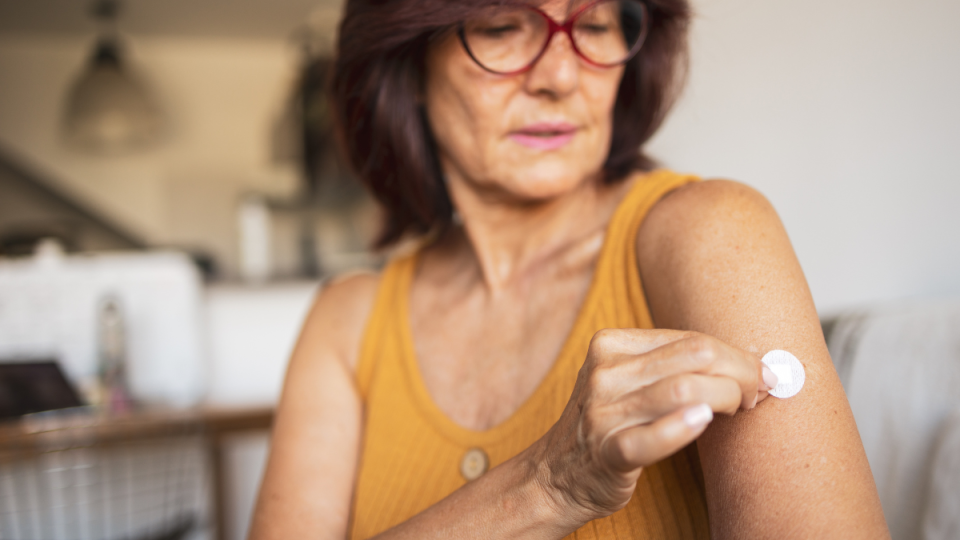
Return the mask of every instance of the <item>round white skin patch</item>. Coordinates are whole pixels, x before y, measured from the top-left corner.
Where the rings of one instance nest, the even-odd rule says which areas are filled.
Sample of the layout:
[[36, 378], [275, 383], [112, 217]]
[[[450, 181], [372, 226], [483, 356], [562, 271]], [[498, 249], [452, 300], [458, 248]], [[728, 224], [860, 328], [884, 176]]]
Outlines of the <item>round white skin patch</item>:
[[805, 381], [805, 372], [803, 366], [797, 358], [789, 352], [781, 350], [773, 350], [764, 355], [762, 361], [778, 378], [778, 384], [768, 394], [783, 399], [793, 397], [802, 389]]

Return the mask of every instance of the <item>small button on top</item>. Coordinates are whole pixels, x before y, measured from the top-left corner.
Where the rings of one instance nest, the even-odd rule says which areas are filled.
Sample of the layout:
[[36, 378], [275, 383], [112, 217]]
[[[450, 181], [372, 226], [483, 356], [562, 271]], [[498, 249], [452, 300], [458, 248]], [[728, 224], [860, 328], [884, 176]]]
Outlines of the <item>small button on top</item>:
[[476, 479], [483, 475], [487, 470], [489, 466], [489, 460], [487, 455], [481, 448], [470, 448], [463, 456], [460, 466], [460, 471], [462, 475], [468, 482]]

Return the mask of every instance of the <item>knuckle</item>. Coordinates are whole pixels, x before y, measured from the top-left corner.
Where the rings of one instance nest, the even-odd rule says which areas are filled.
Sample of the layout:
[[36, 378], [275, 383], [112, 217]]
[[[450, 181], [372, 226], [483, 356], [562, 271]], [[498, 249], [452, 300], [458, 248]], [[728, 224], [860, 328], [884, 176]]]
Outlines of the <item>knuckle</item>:
[[614, 336], [616, 332], [616, 329], [608, 328], [604, 328], [599, 330], [595, 333], [595, 337], [599, 339], [608, 339]]
[[718, 350], [715, 341], [707, 336], [699, 334], [690, 337], [685, 340], [687, 352], [690, 356], [704, 363], [710, 363], [716, 360], [718, 356]]
[[602, 329], [596, 332], [593, 336], [590, 343], [590, 350], [602, 353], [609, 350], [612, 344], [616, 339], [617, 331], [614, 329], [605, 328], [607, 329]]

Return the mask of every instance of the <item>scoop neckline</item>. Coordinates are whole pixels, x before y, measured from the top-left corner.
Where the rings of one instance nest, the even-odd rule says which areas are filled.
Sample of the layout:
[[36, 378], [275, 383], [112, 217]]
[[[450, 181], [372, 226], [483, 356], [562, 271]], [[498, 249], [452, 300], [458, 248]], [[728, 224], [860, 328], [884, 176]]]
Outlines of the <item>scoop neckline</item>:
[[588, 313], [592, 312], [596, 303], [599, 286], [598, 267], [609, 249], [610, 229], [620, 214], [624, 204], [641, 183], [655, 175], [658, 171], [650, 171], [634, 181], [617, 205], [604, 229], [604, 237], [599, 256], [594, 264], [587, 292], [579, 307], [578, 312], [560, 350], [550, 368], [531, 394], [505, 420], [486, 430], [474, 430], [461, 425], [450, 418], [436, 403], [426, 386], [417, 357], [410, 320], [410, 308], [409, 299], [420, 256], [420, 248], [406, 257], [404, 272], [400, 277], [398, 289], [399, 325], [403, 350], [405, 374], [416, 402], [422, 413], [439, 432], [455, 443], [465, 446], [476, 446], [489, 445], [505, 438], [523, 426], [523, 420], [527, 418], [532, 410], [542, 404], [546, 394], [576, 345], [573, 338], [581, 333], [580, 328], [588, 323]]

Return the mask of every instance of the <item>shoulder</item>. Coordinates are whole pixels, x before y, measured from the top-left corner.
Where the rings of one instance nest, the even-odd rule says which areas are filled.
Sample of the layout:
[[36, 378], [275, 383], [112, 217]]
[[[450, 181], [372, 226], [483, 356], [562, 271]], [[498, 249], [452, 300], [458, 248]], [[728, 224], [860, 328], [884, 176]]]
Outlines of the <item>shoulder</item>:
[[699, 330], [699, 315], [709, 311], [715, 317], [725, 316], [736, 308], [749, 312], [775, 300], [797, 306], [812, 306], [804, 277], [786, 232], [772, 205], [757, 190], [736, 182], [713, 180], [688, 184], [670, 193], [654, 206], [639, 229], [636, 240], [638, 267], [650, 309], [658, 326]]
[[736, 181], [725, 179], [709, 179], [701, 181], [688, 183], [671, 192], [658, 203], [657, 208], [668, 208], [675, 205], [697, 205], [702, 209], [713, 208], [732, 204], [769, 206], [769, 202], [759, 191], [745, 184]]
[[350, 312], [354, 312], [373, 301], [380, 281], [380, 274], [372, 271], [358, 271], [333, 277], [324, 283], [316, 301], [316, 306], [324, 306], [328, 304], [335, 304], [342, 308], [346, 308]]
[[740, 225], [749, 225], [759, 220], [774, 219], [779, 222], [772, 205], [762, 194], [753, 188], [741, 183], [729, 180], [707, 180], [683, 185], [664, 196], [650, 211], [638, 233], [647, 239], [654, 239], [662, 235], [674, 235], [683, 233], [685, 227], [709, 225], [713, 228]]
[[708, 180], [687, 184], [669, 193], [652, 208], [637, 233], [638, 263], [653, 263], [666, 257], [683, 257], [702, 250], [714, 251], [728, 249], [741, 252], [745, 247], [744, 243], [760, 237], [785, 241], [787, 236], [771, 203], [759, 191], [740, 183], [727, 180]]
[[352, 371], [356, 365], [360, 344], [367, 321], [372, 311], [380, 281], [380, 274], [365, 271], [352, 273], [332, 278], [323, 284], [305, 321], [301, 335], [301, 343], [310, 347], [321, 347], [349, 366]]

